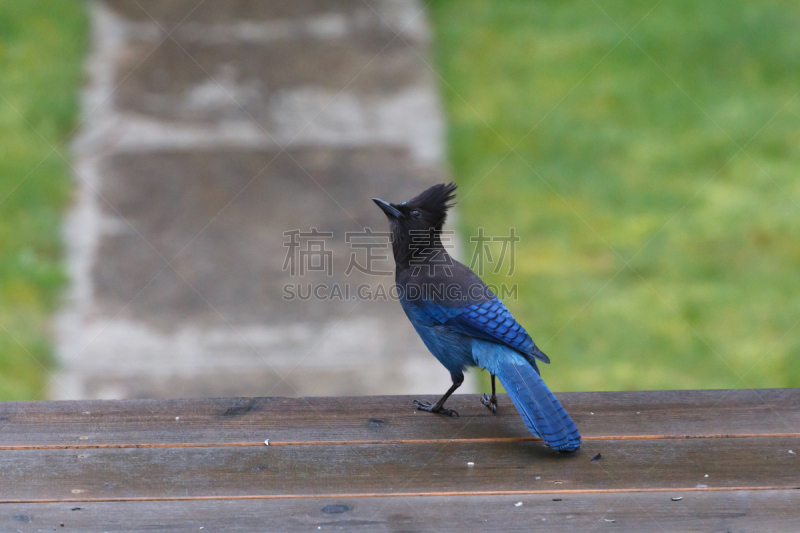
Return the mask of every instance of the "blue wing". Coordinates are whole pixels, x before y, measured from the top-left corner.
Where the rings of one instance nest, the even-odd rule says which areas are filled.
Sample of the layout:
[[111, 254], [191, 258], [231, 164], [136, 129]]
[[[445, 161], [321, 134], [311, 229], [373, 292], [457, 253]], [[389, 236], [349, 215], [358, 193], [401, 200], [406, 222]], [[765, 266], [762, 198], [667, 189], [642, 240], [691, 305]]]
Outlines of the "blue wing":
[[434, 322], [452, 327], [455, 331], [476, 338], [504, 345], [526, 355], [531, 355], [549, 364], [549, 359], [535, 344], [523, 327], [519, 325], [510, 312], [499, 299], [495, 298], [488, 301], [472, 304], [462, 307], [447, 307], [427, 301], [424, 309]]

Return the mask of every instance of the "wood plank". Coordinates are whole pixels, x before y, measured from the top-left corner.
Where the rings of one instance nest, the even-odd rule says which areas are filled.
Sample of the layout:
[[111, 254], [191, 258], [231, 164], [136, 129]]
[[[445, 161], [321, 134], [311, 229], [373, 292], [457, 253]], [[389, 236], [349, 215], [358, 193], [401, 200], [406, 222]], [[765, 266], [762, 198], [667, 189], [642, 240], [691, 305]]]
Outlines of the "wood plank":
[[[388, 531], [428, 531], [461, 533], [478, 529], [486, 532], [573, 531], [656, 532], [700, 532], [717, 531], [794, 533], [800, 529], [800, 491], [760, 491], [565, 495], [557, 498], [548, 495], [390, 498], [315, 498], [283, 500], [144, 502], [60, 504], [0, 504], [0, 531], [58, 530], [97, 533], [109, 531], [201, 531], [258, 531], [267, 529], [272, 532], [331, 531], [383, 532]], [[682, 497], [681, 501], [672, 501], [672, 497]]]
[[[800, 460], [788, 450], [800, 448], [800, 438], [765, 438], [601, 441], [588, 443], [575, 455], [562, 455], [544, 447], [541, 442], [480, 442], [445, 444], [326, 445], [270, 447], [158, 448], [2, 451], [0, 455], [0, 500], [75, 499], [254, 496], [283, 497], [289, 495], [460, 493], [496, 491], [552, 492], [597, 490], [694, 489], [703, 484], [713, 488], [759, 487], [790, 488], [800, 487]], [[590, 463], [590, 458], [600, 451], [603, 459]]]
[[[0, 446], [23, 446], [162, 443], [214, 443], [278, 441], [357, 441], [361, 440], [514, 438], [530, 436], [506, 395], [500, 395], [500, 411], [494, 416], [480, 404], [476, 395], [456, 395], [449, 402], [462, 416], [454, 419], [419, 412], [411, 408], [411, 397], [313, 398], [256, 398], [54, 402], [0, 402]], [[763, 390], [564, 393], [558, 395], [585, 437], [663, 435], [760, 434], [800, 432], [800, 389], [767, 389]]]

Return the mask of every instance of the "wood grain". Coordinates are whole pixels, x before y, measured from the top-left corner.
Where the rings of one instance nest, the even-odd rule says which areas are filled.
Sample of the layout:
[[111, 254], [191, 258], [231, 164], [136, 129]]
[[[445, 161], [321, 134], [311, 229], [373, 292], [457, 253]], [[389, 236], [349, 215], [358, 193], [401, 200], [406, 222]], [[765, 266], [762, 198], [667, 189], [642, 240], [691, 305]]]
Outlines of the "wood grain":
[[800, 462], [800, 390], [674, 391], [609, 393], [567, 393], [559, 395], [587, 440], [577, 454], [559, 455], [532, 438], [505, 394], [498, 415], [489, 414], [474, 395], [455, 396], [450, 404], [463, 415], [454, 419], [413, 410], [410, 397], [318, 398], [258, 398], [15, 403], [0, 403], [0, 531], [46, 530], [125, 531], [273, 530], [418, 531], [800, 531]]
[[[0, 402], [0, 446], [45, 446], [125, 444], [202, 444], [280, 442], [429, 440], [441, 439], [526, 438], [530, 435], [506, 395], [500, 395], [500, 411], [494, 416], [480, 404], [477, 395], [455, 395], [448, 404], [459, 411], [461, 418], [450, 418], [422, 413], [411, 408], [411, 397], [303, 398], [260, 398], [54, 402]], [[763, 390], [564, 393], [558, 395], [585, 437], [683, 435], [800, 434], [800, 389], [768, 389]]]
[[496, 532], [581, 531], [634, 533], [665, 532], [751, 532], [796, 533], [800, 528], [800, 518], [796, 512], [786, 512], [800, 508], [800, 491], [689, 492], [658, 493], [547, 495], [384, 498], [313, 498], [282, 500], [265, 500], [38, 504], [8, 504], [0, 507], [0, 531], [21, 531], [62, 530], [95, 533], [121, 530], [135, 532], [209, 531], [268, 531], [272, 532], [323, 531], [352, 531], [365, 532], [408, 531], [451, 533], [470, 531]]
[[[564, 455], [545, 448], [541, 442], [489, 442], [445, 444], [403, 444], [264, 447], [175, 448], [3, 451], [0, 463], [0, 500], [139, 498], [249, 496], [292, 496], [350, 494], [374, 495], [398, 493], [430, 494], [498, 491], [555, 492], [586, 490], [693, 489], [703, 484], [711, 488], [761, 487], [800, 488], [800, 461], [788, 450], [800, 447], [800, 438], [768, 438], [715, 439], [712, 446], [706, 439], [617, 441], [587, 444], [576, 454]], [[601, 461], [589, 462], [598, 451], [602, 456]]]

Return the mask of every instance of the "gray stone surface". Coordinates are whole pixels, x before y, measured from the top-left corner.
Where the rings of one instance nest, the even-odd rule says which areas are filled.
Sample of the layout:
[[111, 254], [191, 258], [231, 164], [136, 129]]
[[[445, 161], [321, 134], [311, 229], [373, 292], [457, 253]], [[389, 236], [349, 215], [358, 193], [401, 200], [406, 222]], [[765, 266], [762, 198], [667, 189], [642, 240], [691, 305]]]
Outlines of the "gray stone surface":
[[[171, 28], [182, 21], [186, 23], [197, 22], [207, 24], [246, 20], [261, 21], [276, 20], [294, 20], [323, 15], [346, 15], [365, 9], [365, 3], [361, 0], [293, 0], [289, 1], [271, 0], [232, 0], [218, 1], [156, 0], [107, 0], [106, 4], [128, 20], [150, 22], [153, 18], [166, 27]], [[370, 2], [375, 5], [382, 2]]]
[[[445, 178], [442, 159], [442, 120], [433, 77], [425, 65], [428, 37], [421, 6], [412, 0], [338, 1], [313, 0], [197, 2], [193, 0], [145, 1], [109, 0], [93, 4], [94, 36], [82, 129], [74, 145], [79, 192], [66, 226], [73, 290], [57, 325], [62, 371], [51, 394], [60, 398], [119, 398], [254, 395], [308, 395], [440, 393], [449, 385], [449, 375], [424, 348], [395, 301], [365, 299], [290, 301], [283, 300], [285, 283], [367, 286], [372, 291], [391, 288], [392, 276], [344, 275], [352, 250], [343, 236], [366, 227], [385, 232], [386, 221], [370, 200], [373, 195], [402, 200]], [[326, 248], [332, 252], [332, 277], [314, 271], [299, 279], [285, 272], [285, 230], [333, 231]], [[390, 260], [372, 265], [378, 270], [392, 270]]]
[[166, 42], [153, 51], [151, 40], [139, 40], [132, 44], [121, 67], [121, 72], [133, 71], [120, 80], [115, 99], [119, 109], [152, 115], [160, 119], [207, 120], [257, 118], [261, 126], [268, 127], [270, 102], [275, 97], [299, 87], [310, 87], [334, 95], [341, 91], [374, 101], [389, 98], [421, 83], [429, 81], [430, 76], [421, 58], [390, 30], [380, 31], [355, 30], [347, 39], [307, 37], [263, 42], [241, 41], [231, 34], [231, 39], [220, 42], [177, 38]]

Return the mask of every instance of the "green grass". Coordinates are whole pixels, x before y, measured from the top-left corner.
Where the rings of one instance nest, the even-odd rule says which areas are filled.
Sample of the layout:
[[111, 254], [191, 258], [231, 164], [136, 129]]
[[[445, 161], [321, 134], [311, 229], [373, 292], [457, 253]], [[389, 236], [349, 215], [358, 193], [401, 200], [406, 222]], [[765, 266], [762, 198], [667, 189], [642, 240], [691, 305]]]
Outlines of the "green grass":
[[674, 389], [761, 387], [800, 387], [800, 293], [800, 94], [800, 4], [793, 1], [663, 2], [650, 11], [657, 2], [549, 2], [529, 0], [433, 0], [431, 15], [436, 34], [435, 52], [449, 123], [449, 160], [460, 189], [460, 231], [471, 236], [480, 225], [490, 234], [506, 234], [512, 225], [520, 237], [514, 276], [486, 275], [488, 281], [519, 284], [519, 300], [506, 303], [554, 363], [542, 371], [554, 390]]
[[75, 125], [79, 110], [78, 91], [82, 81], [82, 59], [87, 43], [88, 27], [83, 3], [72, 0], [33, 1], [29, 0], [4, 0], [0, 5], [0, 400], [35, 398], [47, 383], [46, 369], [53, 365], [50, 320], [65, 281], [60, 225], [63, 211], [69, 200], [71, 187], [70, 168], [59, 155], [67, 155], [68, 144], [61, 144]]

